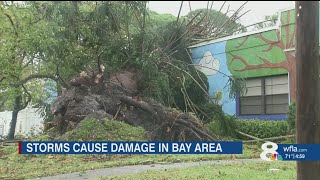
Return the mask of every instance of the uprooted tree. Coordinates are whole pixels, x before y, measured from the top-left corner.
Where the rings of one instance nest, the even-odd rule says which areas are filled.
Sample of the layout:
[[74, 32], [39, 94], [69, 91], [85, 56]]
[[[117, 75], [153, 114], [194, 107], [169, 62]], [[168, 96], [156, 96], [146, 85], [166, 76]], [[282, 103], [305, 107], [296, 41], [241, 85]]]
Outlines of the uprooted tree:
[[[190, 65], [191, 61], [186, 48], [189, 44], [194, 42], [193, 36], [200, 35], [206, 38], [213, 35], [213, 31], [207, 32], [208, 27], [232, 30], [227, 26], [238, 28], [237, 18], [241, 17], [240, 13], [242, 6], [231, 16], [231, 20], [225, 18], [215, 22], [198, 12], [193, 16], [188, 16], [184, 18], [171, 16], [162, 16], [147, 9], [147, 2], [120, 2], [110, 1], [94, 2], [88, 1], [74, 2], [62, 2], [44, 1], [42, 2], [28, 2], [12, 4], [1, 3], [1, 7], [11, 16], [22, 17], [13, 19], [14, 24], [23, 24], [15, 21], [24, 21], [28, 16], [28, 26], [12, 26], [10, 18], [6, 19], [7, 29], [19, 29], [23, 36], [15, 41], [8, 34], [6, 42], [13, 42], [25, 49], [28, 56], [22, 60], [18, 67], [29, 69], [20, 73], [20, 81], [31, 82], [35, 79], [49, 78], [57, 83], [60, 96], [53, 107], [56, 118], [48, 127], [54, 126], [62, 133], [76, 127], [79, 121], [88, 116], [102, 117], [109, 116], [114, 119], [123, 120], [131, 124], [144, 126], [151, 133], [153, 138], [183, 140], [194, 139], [212, 139], [197, 119], [210, 118], [203, 112], [208, 102], [206, 76]], [[189, 112], [194, 112], [193, 116], [167, 107], [172, 107]], [[5, 77], [7, 82], [14, 78], [8, 71]], [[10, 62], [11, 58], [3, 53], [4, 62]], [[133, 97], [138, 97], [143, 100], [139, 101]], [[41, 106], [48, 105], [40, 101]], [[224, 15], [218, 11], [217, 16]], [[206, 11], [215, 11], [208, 8]], [[11, 88], [6, 85], [2, 88]], [[159, 131], [166, 132], [160, 135]], [[31, 102], [35, 103], [34, 97]], [[24, 81], [23, 77], [29, 81]]]
[[101, 76], [84, 72], [70, 81], [71, 87], [63, 92], [52, 106], [52, 111], [55, 115], [54, 121], [49, 124], [48, 128], [54, 128], [62, 135], [67, 131], [75, 129], [81, 120], [90, 117], [100, 120], [106, 118], [122, 121], [134, 126], [142, 126], [146, 131], [150, 140], [182, 141], [205, 140], [214, 140], [200, 121], [193, 115], [170, 108], [168, 108], [157, 102], [151, 99], [139, 97], [134, 95], [137, 90], [137, 86], [138, 82], [135, 77], [137, 74], [132, 68], [112, 75], [106, 80], [102, 81]]

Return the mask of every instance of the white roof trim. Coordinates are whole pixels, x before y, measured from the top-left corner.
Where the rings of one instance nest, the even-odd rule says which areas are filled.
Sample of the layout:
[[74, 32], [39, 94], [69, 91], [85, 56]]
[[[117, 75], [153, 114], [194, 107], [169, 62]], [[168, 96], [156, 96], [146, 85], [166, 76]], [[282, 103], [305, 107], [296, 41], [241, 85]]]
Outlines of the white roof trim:
[[279, 26], [272, 26], [274, 27], [270, 27], [262, 29], [256, 31], [252, 31], [239, 34], [235, 35], [228, 36], [220, 38], [207, 41], [196, 44], [188, 47], [189, 48], [193, 48], [202, 46], [215, 43], [228, 40], [231, 39], [233, 39], [246, 36], [259, 33], [267, 31], [279, 29]]
[[287, 49], [282, 50], [285, 52], [295, 51], [295, 48], [291, 48]]

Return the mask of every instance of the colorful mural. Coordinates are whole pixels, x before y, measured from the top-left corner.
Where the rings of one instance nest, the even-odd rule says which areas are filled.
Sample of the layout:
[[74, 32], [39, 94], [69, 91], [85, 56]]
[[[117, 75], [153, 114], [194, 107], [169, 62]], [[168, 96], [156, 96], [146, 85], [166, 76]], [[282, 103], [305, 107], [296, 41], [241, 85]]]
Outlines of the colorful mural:
[[234, 39], [228, 40], [226, 44], [227, 60], [228, 67], [232, 74], [236, 76], [249, 77], [257, 77], [289, 73], [290, 95], [290, 99], [293, 100], [295, 96], [295, 58], [294, 53], [291, 52], [295, 46], [295, 37], [294, 10], [290, 10], [281, 13], [281, 28], [256, 34]]
[[214, 42], [202, 43], [190, 47], [193, 61], [197, 68], [208, 76], [209, 86], [209, 94], [221, 104], [224, 111], [227, 113], [232, 115], [236, 113], [236, 101], [229, 98], [229, 90], [226, 86], [230, 75], [247, 78], [252, 77], [258, 77], [290, 73], [289, 74], [290, 99], [294, 99], [295, 95], [295, 58], [294, 54], [295, 40], [295, 11], [292, 9], [280, 13], [280, 27], [269, 28], [267, 29], [241, 35], [227, 37], [220, 39], [214, 40]]
[[236, 112], [235, 105], [236, 107], [235, 101], [229, 98], [229, 90], [226, 86], [228, 82], [229, 78], [231, 74], [228, 69], [226, 55], [225, 51], [226, 47], [226, 41], [222, 41], [224, 42], [220, 42], [196, 48], [193, 48], [191, 52], [193, 61], [197, 68], [208, 76], [209, 88], [209, 94], [212, 96], [213, 100], [222, 105], [222, 108], [226, 113], [234, 115]]
[[209, 76], [214, 75], [219, 72], [220, 68], [220, 63], [219, 59], [215, 59], [212, 55], [210, 51], [206, 51], [203, 56], [195, 67], [199, 70], [203, 72], [205, 75]]

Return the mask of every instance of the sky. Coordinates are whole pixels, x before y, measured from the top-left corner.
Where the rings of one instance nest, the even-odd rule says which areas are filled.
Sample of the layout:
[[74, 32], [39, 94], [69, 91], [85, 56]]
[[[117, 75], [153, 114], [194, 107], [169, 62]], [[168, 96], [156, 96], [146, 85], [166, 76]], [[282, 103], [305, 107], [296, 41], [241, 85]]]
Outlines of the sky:
[[[295, 4], [295, 1], [249, 1], [244, 5], [244, 9], [240, 12], [246, 12], [247, 10], [251, 10], [241, 18], [240, 21], [243, 25], [247, 26], [253, 24], [263, 21], [265, 16], [274, 14], [280, 10], [290, 8], [294, 8]], [[180, 8], [181, 1], [149, 1], [149, 7], [150, 9], [159, 13], [168, 13], [177, 16]], [[242, 4], [247, 1], [226, 1], [226, 2], [221, 12], [226, 12], [228, 5], [231, 5], [229, 9], [233, 10], [237, 10]], [[192, 10], [206, 8], [208, 1], [190, 1], [191, 6]], [[190, 11], [189, 5], [189, 1], [184, 1], [181, 13], [182, 16], [188, 14]], [[224, 2], [225, 1], [214, 1], [213, 5], [213, 9], [219, 10]], [[233, 15], [230, 12], [229, 16]], [[210, 1], [210, 6], [212, 1]]]

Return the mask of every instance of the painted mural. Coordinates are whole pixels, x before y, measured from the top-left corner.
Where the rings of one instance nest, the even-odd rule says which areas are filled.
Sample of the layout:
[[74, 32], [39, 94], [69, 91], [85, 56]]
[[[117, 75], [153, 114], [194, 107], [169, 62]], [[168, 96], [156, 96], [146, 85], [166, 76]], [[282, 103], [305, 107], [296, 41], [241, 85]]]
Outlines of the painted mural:
[[227, 64], [229, 69], [233, 75], [245, 77], [257, 77], [289, 73], [290, 95], [290, 99], [294, 100], [295, 94], [295, 57], [291, 50], [295, 47], [295, 31], [294, 14], [295, 14], [294, 10], [290, 10], [281, 13], [281, 28], [235, 39], [232, 39], [226, 42]]
[[295, 12], [294, 9], [282, 12], [281, 11], [280, 19], [281, 23], [281, 27], [255, 33], [236, 38], [231, 37], [224, 41], [217, 40], [213, 43], [208, 43], [204, 45], [191, 48], [192, 59], [197, 68], [208, 76], [209, 86], [209, 94], [221, 104], [224, 111], [228, 114], [232, 115], [236, 113], [236, 101], [229, 98], [229, 90], [226, 85], [230, 75], [238, 77], [258, 77], [289, 73], [290, 99], [294, 99], [295, 95], [295, 57], [293, 52], [295, 44]]
[[203, 73], [207, 75], [209, 84], [209, 93], [214, 101], [222, 106], [222, 108], [226, 113], [234, 115], [236, 113], [235, 106], [236, 106], [235, 101], [229, 98], [229, 90], [226, 86], [227, 83], [231, 74], [227, 66], [227, 59], [225, 51], [226, 47], [226, 41], [222, 41], [224, 42], [220, 42], [192, 49], [191, 51], [193, 62], [196, 66], [196, 68], [203, 72]]
[[220, 63], [219, 59], [217, 59], [213, 57], [211, 52], [210, 51], [206, 51], [203, 55], [203, 56], [195, 67], [197, 69], [203, 72], [205, 75], [210, 76], [214, 75], [219, 72], [220, 68]]

